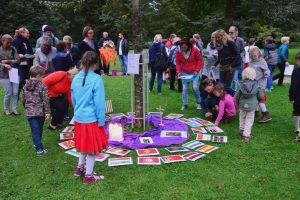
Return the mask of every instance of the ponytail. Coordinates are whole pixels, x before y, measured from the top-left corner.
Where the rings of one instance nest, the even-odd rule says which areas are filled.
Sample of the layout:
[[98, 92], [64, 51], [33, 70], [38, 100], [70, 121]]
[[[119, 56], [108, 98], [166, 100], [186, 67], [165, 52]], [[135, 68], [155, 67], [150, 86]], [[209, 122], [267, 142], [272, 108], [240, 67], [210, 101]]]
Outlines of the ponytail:
[[98, 64], [99, 60], [98, 56], [95, 52], [91, 51], [86, 51], [88, 52], [85, 52], [81, 60], [80, 59], [80, 64], [84, 71], [84, 78], [82, 84], [82, 86], [84, 86], [86, 81], [86, 76], [87, 78], [88, 71], [90, 67], [96, 64]]

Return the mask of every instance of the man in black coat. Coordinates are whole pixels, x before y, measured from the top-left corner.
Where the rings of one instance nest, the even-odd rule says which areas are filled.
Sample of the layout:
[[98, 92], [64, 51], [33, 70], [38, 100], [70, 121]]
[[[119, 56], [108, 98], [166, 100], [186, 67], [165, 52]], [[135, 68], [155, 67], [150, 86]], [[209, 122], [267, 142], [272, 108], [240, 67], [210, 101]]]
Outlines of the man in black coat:
[[124, 35], [124, 33], [120, 32], [118, 38], [119, 36], [119, 41], [118, 41], [116, 50], [120, 61], [121, 62], [122, 72], [122, 76], [125, 76], [127, 73], [128, 54], [128, 42]]

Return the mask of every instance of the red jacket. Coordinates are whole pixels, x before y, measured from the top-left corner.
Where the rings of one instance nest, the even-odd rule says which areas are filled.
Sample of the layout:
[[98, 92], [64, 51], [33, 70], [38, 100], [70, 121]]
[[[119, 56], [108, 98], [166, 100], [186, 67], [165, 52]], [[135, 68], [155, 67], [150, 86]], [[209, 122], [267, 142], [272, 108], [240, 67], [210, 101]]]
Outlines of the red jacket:
[[71, 96], [71, 81], [68, 76], [67, 72], [62, 71], [58, 71], [48, 75], [48, 76], [43, 79], [43, 83], [48, 89], [48, 94], [49, 98], [57, 97], [58, 96], [62, 94], [65, 94], [67, 98], [70, 105], [72, 105]]
[[195, 47], [193, 46], [191, 50], [189, 58], [186, 60], [181, 52], [179, 51], [176, 52], [176, 68], [177, 74], [183, 72], [189, 74], [191, 74], [195, 72], [199, 72], [202, 68], [204, 66], [203, 62], [202, 57], [199, 50]]

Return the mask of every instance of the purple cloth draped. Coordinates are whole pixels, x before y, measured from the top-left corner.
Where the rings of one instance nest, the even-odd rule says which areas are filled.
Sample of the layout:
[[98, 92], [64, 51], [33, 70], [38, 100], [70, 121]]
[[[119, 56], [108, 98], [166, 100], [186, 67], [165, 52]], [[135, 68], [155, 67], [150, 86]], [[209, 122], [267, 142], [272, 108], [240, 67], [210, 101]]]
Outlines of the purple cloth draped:
[[[149, 120], [149, 124], [155, 127], [155, 130], [150, 130], [140, 134], [136, 134], [124, 131], [124, 141], [120, 142], [114, 141], [109, 141], [109, 145], [113, 147], [120, 147], [128, 149], [139, 149], [155, 147], [166, 147], [172, 145], [177, 145], [181, 144], [185, 142], [189, 139], [189, 135], [188, 126], [181, 122], [177, 120], [162, 119], [164, 126], [160, 126], [160, 117], [152, 116], [145, 120]], [[174, 137], [160, 138], [160, 134], [162, 130], [179, 131], [187, 131], [187, 138], [179, 137]], [[123, 127], [127, 125], [131, 127], [132, 118], [128, 118], [124, 122], [119, 119], [113, 119], [105, 124], [104, 128], [105, 128], [108, 138], [109, 136], [108, 127], [109, 123], [118, 123], [123, 124]], [[141, 143], [139, 139], [141, 137], [151, 137], [153, 141], [153, 144], [145, 144]]]

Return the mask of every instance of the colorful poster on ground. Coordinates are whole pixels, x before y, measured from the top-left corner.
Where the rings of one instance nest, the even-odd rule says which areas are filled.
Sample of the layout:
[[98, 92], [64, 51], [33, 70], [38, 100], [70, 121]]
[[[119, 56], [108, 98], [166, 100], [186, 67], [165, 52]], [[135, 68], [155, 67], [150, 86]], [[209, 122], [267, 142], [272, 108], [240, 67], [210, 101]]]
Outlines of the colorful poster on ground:
[[138, 165], [161, 165], [161, 158], [159, 157], [138, 157]]
[[146, 149], [137, 149], [136, 151], [138, 156], [150, 156], [159, 155], [159, 152], [157, 148], [150, 148]]
[[119, 158], [112, 158], [108, 159], [108, 166], [111, 167], [117, 166], [132, 165], [133, 163], [132, 158], [130, 157], [123, 157]]

